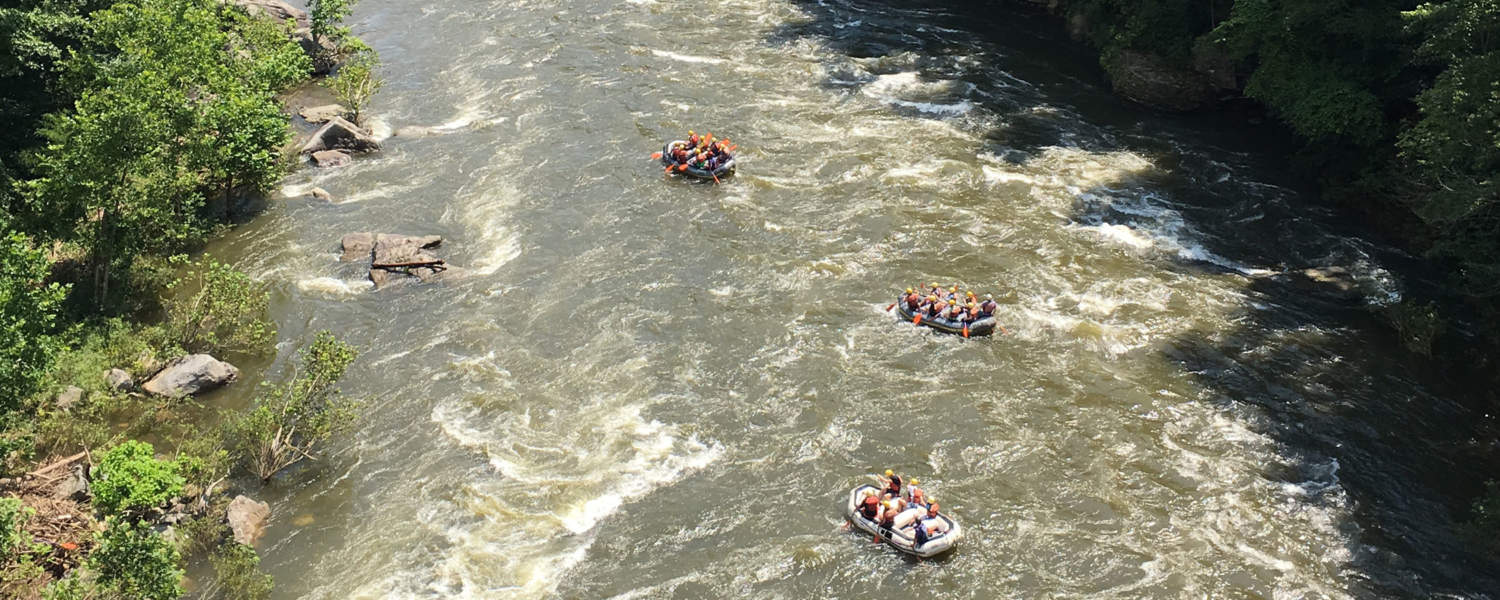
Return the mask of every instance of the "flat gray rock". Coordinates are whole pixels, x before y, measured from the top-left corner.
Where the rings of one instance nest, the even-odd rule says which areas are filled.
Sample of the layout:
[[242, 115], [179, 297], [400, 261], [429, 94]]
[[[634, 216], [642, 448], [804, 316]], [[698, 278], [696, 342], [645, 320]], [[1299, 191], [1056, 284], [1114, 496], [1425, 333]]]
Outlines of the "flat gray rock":
[[110, 390], [118, 393], [129, 392], [134, 386], [134, 381], [132, 376], [127, 372], [118, 368], [112, 368], [105, 375], [106, 383]]
[[173, 359], [158, 373], [142, 386], [142, 390], [155, 395], [176, 398], [203, 393], [230, 383], [237, 379], [240, 371], [232, 365], [206, 354], [194, 354]]

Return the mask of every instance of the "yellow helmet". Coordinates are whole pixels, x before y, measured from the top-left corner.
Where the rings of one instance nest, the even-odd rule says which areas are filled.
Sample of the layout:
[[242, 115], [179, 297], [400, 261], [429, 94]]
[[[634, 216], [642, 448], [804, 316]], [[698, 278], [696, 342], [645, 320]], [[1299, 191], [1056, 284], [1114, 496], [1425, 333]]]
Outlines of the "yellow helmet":
[[949, 291], [952, 292], [956, 293], [958, 289], [958, 285], [952, 285]]
[[911, 479], [910, 484], [915, 485], [919, 484], [919, 480], [915, 478]]
[[905, 293], [907, 293], [909, 294], [914, 292], [914, 289], [910, 287], [909, 287], [905, 289]]
[[894, 475], [893, 471], [894, 470], [888, 469], [886, 470], [885, 471], [885, 476], [889, 477]]

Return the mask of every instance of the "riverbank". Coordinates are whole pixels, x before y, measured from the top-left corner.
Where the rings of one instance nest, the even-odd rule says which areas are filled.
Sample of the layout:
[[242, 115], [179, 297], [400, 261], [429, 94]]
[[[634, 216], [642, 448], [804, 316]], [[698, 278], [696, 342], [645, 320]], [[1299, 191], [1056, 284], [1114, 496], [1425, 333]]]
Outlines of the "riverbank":
[[[1430, 274], [1405, 280], [1399, 304], [1370, 311], [1436, 380], [1449, 382], [1445, 394], [1464, 400], [1474, 415], [1447, 450], [1456, 464], [1470, 464], [1450, 487], [1459, 498], [1449, 507], [1483, 521], [1482, 503], [1500, 500], [1487, 496], [1486, 481], [1500, 479], [1500, 376], [1494, 366], [1500, 358], [1500, 309], [1488, 283], [1472, 280], [1495, 269], [1482, 241], [1500, 236], [1485, 216], [1493, 200], [1481, 186], [1458, 190], [1433, 180], [1436, 169], [1450, 169], [1448, 178], [1483, 177], [1486, 152], [1455, 131], [1464, 112], [1484, 113], [1483, 103], [1460, 108], [1442, 103], [1458, 70], [1471, 68], [1464, 57], [1481, 55], [1491, 47], [1483, 43], [1456, 49], [1442, 60], [1425, 54], [1454, 41], [1441, 24], [1465, 14], [1477, 23], [1500, 24], [1500, 15], [1463, 1], [1417, 7], [1383, 2], [1346, 13], [1341, 9], [1298, 15], [1258, 14], [1232, 0], [1204, 3], [1166, 2], [1127, 7], [1089, 0], [1001, 0], [992, 4], [1052, 17], [1057, 30], [1093, 49], [1114, 93], [1153, 109], [1172, 112], [1227, 112], [1245, 120], [1244, 127], [1285, 127], [1296, 155], [1291, 164], [1318, 187], [1319, 195], [1368, 230], [1361, 234], [1388, 241], [1417, 257]], [[1472, 149], [1476, 160], [1444, 167], [1426, 144]], [[1320, 58], [1334, 55], [1334, 73], [1308, 74]], [[1365, 22], [1372, 30], [1335, 32], [1333, 22]], [[1285, 18], [1287, 35], [1264, 31], [1264, 21]], [[1454, 201], [1473, 204], [1466, 212], [1455, 213], [1437, 205]], [[1379, 103], [1383, 116], [1361, 114], [1367, 103]], [[1305, 53], [1312, 39], [1324, 40], [1313, 53]], [[1478, 535], [1479, 539], [1500, 539], [1499, 531]], [[1349, 62], [1348, 52], [1364, 52], [1356, 62]], [[1481, 541], [1495, 553], [1500, 548]]]
[[[184, 256], [243, 221], [304, 153], [326, 167], [325, 155], [372, 150], [343, 107], [322, 107], [322, 125], [298, 152], [281, 92], [321, 75], [353, 121], [379, 85], [374, 54], [339, 22], [349, 14], [349, 2], [315, 1], [313, 16], [278, 0], [203, 1], [61, 6], [38, 2], [2, 10], [14, 33], [44, 42], [5, 48], [5, 57], [20, 66], [5, 76], [29, 87], [7, 89], [6, 118], [21, 134], [2, 150], [6, 278], [0, 299], [7, 366], [0, 373], [7, 387], [0, 444], [5, 476], [0, 482], [0, 592], [15, 598], [81, 598], [104, 594], [166, 600], [183, 594], [185, 567], [205, 571], [194, 578], [198, 593], [265, 599], [272, 586], [253, 547], [270, 515], [242, 467], [262, 482], [311, 456], [317, 445], [353, 421], [352, 402], [338, 397], [336, 383], [356, 353], [324, 331], [306, 342], [296, 372], [256, 386], [277, 337], [267, 313], [270, 286], [207, 256], [191, 262]], [[250, 377], [224, 359], [255, 365]]]

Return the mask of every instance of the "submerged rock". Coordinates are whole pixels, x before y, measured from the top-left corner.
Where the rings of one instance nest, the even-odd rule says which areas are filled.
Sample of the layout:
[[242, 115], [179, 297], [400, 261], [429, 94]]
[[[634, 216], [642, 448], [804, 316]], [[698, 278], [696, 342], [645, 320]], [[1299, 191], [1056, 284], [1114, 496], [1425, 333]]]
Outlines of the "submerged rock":
[[270, 508], [267, 503], [255, 501], [243, 495], [238, 495], [230, 503], [226, 511], [226, 518], [236, 542], [252, 546], [256, 540], [263, 535], [266, 523], [270, 516]]
[[380, 145], [369, 133], [341, 117], [333, 116], [324, 126], [314, 133], [301, 150], [304, 155], [326, 150], [342, 149], [354, 152], [371, 152], [379, 149]]
[[315, 165], [320, 168], [332, 168], [346, 166], [352, 162], [352, 156], [347, 150], [323, 150], [321, 151], [313, 152], [311, 156]]
[[352, 113], [346, 108], [338, 104], [327, 104], [321, 106], [301, 108], [298, 113], [306, 122], [317, 124], [326, 122], [335, 117], [347, 119]]
[[332, 202], [333, 198], [330, 193], [320, 187], [315, 187], [307, 192], [306, 196], [319, 200], [327, 202]]
[[208, 354], [193, 354], [170, 360], [164, 369], [144, 384], [141, 388], [146, 392], [160, 396], [179, 398], [212, 390], [232, 382], [238, 378], [239, 370], [231, 364], [218, 360]]

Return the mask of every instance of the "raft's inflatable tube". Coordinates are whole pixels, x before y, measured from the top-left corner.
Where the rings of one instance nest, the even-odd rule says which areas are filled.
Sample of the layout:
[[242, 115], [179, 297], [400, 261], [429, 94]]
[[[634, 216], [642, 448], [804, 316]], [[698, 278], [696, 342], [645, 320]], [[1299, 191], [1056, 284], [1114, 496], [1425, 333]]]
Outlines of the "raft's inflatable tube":
[[[733, 174], [736, 167], [736, 161], [732, 154], [729, 159], [712, 171], [691, 166], [681, 171], [672, 171], [701, 179], [713, 179], [717, 177], [723, 177]], [[674, 145], [688, 143], [683, 140], [675, 140], [665, 143], [661, 159], [664, 166], [671, 166], [680, 164], [670, 158], [671, 152]]]
[[877, 523], [866, 518], [857, 511], [857, 504], [866, 493], [878, 493], [879, 489], [867, 483], [855, 488], [850, 492], [845, 509], [845, 517], [857, 528], [872, 536], [879, 535], [890, 545], [903, 552], [925, 558], [936, 556], [950, 550], [961, 540], [963, 532], [959, 524], [943, 512], [936, 517], [947, 525], [947, 531], [936, 535], [920, 547], [916, 547], [913, 535], [914, 530], [911, 526], [893, 531], [891, 537], [882, 534]]
[[[929, 327], [942, 332], [963, 335], [963, 323], [939, 317], [929, 317], [924, 315], [918, 324]], [[987, 336], [993, 334], [997, 324], [996, 318], [992, 316], [968, 323], [968, 337]], [[904, 301], [898, 299], [896, 303], [897, 314], [907, 322], [913, 321], [916, 315], [909, 310]]]

